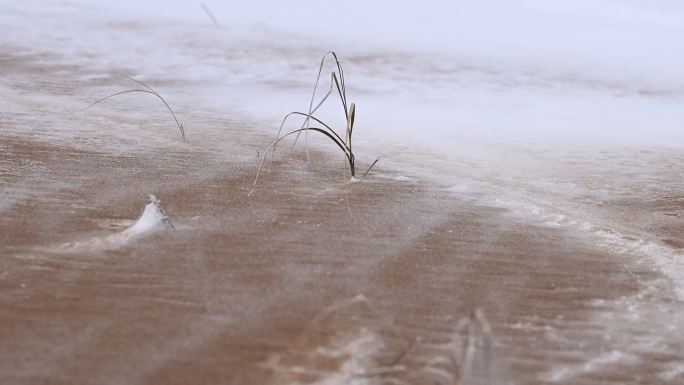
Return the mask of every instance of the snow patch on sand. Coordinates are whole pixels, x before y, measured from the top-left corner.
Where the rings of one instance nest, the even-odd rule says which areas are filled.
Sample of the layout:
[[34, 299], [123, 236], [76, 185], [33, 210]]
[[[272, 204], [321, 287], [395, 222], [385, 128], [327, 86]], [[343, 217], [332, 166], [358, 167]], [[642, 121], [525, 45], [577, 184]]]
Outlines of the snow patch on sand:
[[447, 192], [456, 193], [461, 193], [470, 192], [473, 188], [471, 185], [467, 184], [461, 184], [457, 185], [454, 185], [446, 189]]
[[141, 216], [134, 225], [124, 231], [121, 235], [128, 237], [133, 237], [158, 230], [162, 230], [168, 228], [174, 228], [165, 211], [161, 206], [159, 199], [155, 195], [149, 194], [150, 203], [146, 205]]
[[627, 235], [608, 227], [604, 227], [582, 220], [569, 218], [567, 215], [555, 212], [543, 207], [530, 203], [500, 198], [496, 198], [495, 202], [498, 206], [507, 208], [515, 215], [519, 215], [538, 218], [537, 224], [547, 227], [560, 228], [572, 228], [589, 234], [595, 237], [598, 245], [614, 253], [622, 255], [632, 255], [637, 257], [641, 260], [649, 262], [656, 266], [660, 272], [671, 280], [673, 287], [673, 295], [680, 301], [684, 302], [684, 255], [680, 251], [669, 246]]
[[[374, 333], [362, 327], [350, 338], [341, 338], [332, 340], [330, 345], [315, 346], [309, 351], [304, 352], [300, 359], [295, 362], [289, 362], [288, 359], [279, 354], [274, 354], [261, 366], [271, 370], [287, 379], [285, 383], [299, 384], [294, 378], [317, 378], [310, 384], [323, 385], [345, 385], [349, 384], [360, 385], [370, 384], [375, 365], [374, 357], [383, 345], [381, 339]], [[322, 370], [318, 367], [322, 361], [329, 365], [334, 363], [335, 370]]]
[[613, 251], [619, 254], [633, 254], [646, 257], [652, 262], [658, 266], [660, 271], [666, 276], [671, 279], [673, 286], [673, 293], [678, 300], [684, 302], [684, 255], [671, 247], [653, 242], [631, 237], [624, 235], [617, 231], [611, 229], [599, 228], [594, 228], [594, 234], [600, 238], [600, 245]]
[[60, 245], [56, 248], [62, 252], [70, 252], [88, 250], [115, 249], [123, 246], [134, 239], [168, 229], [173, 229], [174, 227], [164, 209], [162, 208], [160, 200], [155, 195], [149, 194], [150, 202], [145, 207], [142, 214], [133, 225], [118, 233], [102, 237], [97, 237], [84, 241], [71, 242]]

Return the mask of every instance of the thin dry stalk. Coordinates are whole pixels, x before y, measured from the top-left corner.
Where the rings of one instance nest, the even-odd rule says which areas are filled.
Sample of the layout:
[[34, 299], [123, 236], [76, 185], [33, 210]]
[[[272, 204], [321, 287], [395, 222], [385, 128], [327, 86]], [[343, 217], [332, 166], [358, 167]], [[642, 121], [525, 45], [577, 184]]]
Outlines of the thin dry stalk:
[[[327, 99], [332, 92], [334, 82], [331, 75], [331, 79], [329, 88], [324, 97], [320, 100], [315, 108], [313, 108], [313, 104], [320, 80], [320, 79], [325, 61], [329, 56], [333, 56], [336, 60], [336, 56], [334, 52], [330, 51], [325, 54], [322, 58], [320, 63], [318, 72], [316, 80], [310, 101], [309, 110], [308, 114], [310, 115], [314, 113]], [[310, 158], [308, 148], [308, 132], [305, 135], [305, 146], [307, 154], [307, 158], [310, 162]], [[309, 124], [309, 120], [307, 117], [300, 128], [304, 128]], [[301, 132], [299, 132], [294, 141], [293, 146], [296, 144], [300, 136]]]
[[362, 179], [366, 179], [365, 178], [374, 166], [377, 164], [380, 159], [381, 158], [377, 158], [369, 167], [364, 174], [363, 173]]
[[135, 89], [123, 91], [111, 94], [98, 100], [81, 110], [81, 112], [85, 111], [98, 104], [112, 97], [124, 94], [131, 93], [144, 93], [151, 94], [155, 96], [160, 99], [167, 109], [171, 114], [176, 123], [181, 135], [182, 140], [186, 142], [186, 139], [183, 126], [178, 119], [176, 115], [164, 98], [152, 88], [146, 84], [133, 78], [128, 76], [123, 76], [126, 78], [144, 87], [144, 89]]
[[477, 350], [481, 350], [483, 359], [482, 372], [482, 383], [487, 384], [491, 383], [492, 344], [492, 334], [490, 326], [481, 309], [475, 309], [472, 313], [464, 326], [466, 339], [463, 342], [457, 375], [454, 379], [454, 384], [459, 384], [467, 378], [471, 378], [473, 369], [475, 356]]
[[213, 14], [205, 3], [202, 3], [201, 6], [207, 15], [212, 21], [215, 27], [219, 28], [221, 27], [216, 18], [215, 18]]

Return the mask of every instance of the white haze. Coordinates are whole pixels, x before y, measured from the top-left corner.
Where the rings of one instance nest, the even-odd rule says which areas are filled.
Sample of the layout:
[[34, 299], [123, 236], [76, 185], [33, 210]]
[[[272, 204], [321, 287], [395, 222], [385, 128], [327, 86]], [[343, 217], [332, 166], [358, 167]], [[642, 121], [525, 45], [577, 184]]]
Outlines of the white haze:
[[[336, 50], [343, 56], [355, 53], [410, 53], [434, 63], [448, 74], [434, 79], [428, 71], [405, 64], [405, 72], [390, 70], [363, 77], [363, 68], [347, 66], [351, 89], [360, 88], [376, 92], [352, 95], [359, 106], [359, 126], [370, 136], [394, 133], [404, 140], [447, 147], [446, 137], [472, 137], [524, 143], [575, 145], [649, 145], [681, 147], [684, 143], [684, 47], [680, 42], [684, 32], [684, 3], [676, 1], [528, 1], [508, 2], [487, 0], [474, 2], [433, 0], [420, 2], [351, 0], [343, 2], [307, 1], [279, 2], [266, 1], [232, 2], [207, 1], [207, 5], [223, 27], [219, 32], [227, 36], [245, 34], [272, 39], [281, 36], [293, 45], [306, 44]], [[96, 12], [112, 12], [126, 18], [154, 21], [164, 20], [191, 25], [210, 25], [211, 21], [197, 2], [121, 1], [105, 6], [95, 1], [88, 5]], [[288, 98], [276, 93], [237, 101], [241, 108], [267, 114]], [[296, 81], [313, 81], [316, 66], [313, 62], [309, 78]], [[305, 93], [300, 93], [303, 102], [295, 107], [300, 110], [306, 102]], [[284, 107], [275, 111], [276, 116], [288, 110]], [[387, 85], [402, 78], [396, 87]], [[390, 67], [403, 66], [390, 60]]]

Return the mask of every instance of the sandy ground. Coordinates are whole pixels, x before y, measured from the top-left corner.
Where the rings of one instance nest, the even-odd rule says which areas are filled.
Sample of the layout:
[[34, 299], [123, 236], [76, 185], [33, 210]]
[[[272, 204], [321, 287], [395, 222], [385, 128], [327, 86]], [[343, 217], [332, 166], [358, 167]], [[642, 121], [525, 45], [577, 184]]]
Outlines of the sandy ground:
[[[211, 85], [156, 76], [146, 80], [173, 97], [190, 141], [181, 144], [172, 120], [155, 101], [128, 95], [83, 113], [77, 112], [91, 101], [121, 87], [121, 67], [97, 68], [72, 63], [57, 53], [6, 45], [0, 46], [0, 339], [0, 382], [10, 384], [542, 384], [675, 384], [684, 382], [684, 295], [680, 282], [684, 241], [684, 200], [681, 175], [684, 151], [653, 147], [555, 152], [501, 143], [465, 143], [493, 149], [486, 159], [467, 151], [447, 157], [408, 143], [387, 143], [380, 164], [365, 181], [350, 184], [341, 157], [322, 142], [311, 142], [314, 164], [308, 163], [301, 147], [282, 146], [270, 173], [265, 173], [250, 196], [260, 156], [272, 139], [272, 121], [247, 112], [202, 105], [199, 95]], [[156, 194], [175, 228], [128, 238], [115, 238], [139, 217], [149, 194]], [[256, 47], [257, 54], [283, 53], [277, 48]], [[271, 81], [267, 85], [276, 90], [289, 85]], [[377, 146], [362, 143], [359, 148], [372, 152]], [[359, 159], [365, 166], [374, 158], [369, 155]]]

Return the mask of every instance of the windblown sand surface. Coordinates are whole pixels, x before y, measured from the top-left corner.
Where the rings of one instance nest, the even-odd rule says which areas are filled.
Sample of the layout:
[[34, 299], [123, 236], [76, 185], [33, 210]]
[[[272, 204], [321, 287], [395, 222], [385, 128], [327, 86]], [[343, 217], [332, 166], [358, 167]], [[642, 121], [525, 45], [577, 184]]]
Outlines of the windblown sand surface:
[[[360, 168], [366, 168], [377, 151], [384, 157], [367, 179], [351, 184], [341, 156], [326, 142], [311, 141], [313, 163], [308, 163], [302, 146], [282, 145], [270, 170], [252, 187], [263, 151], [272, 142], [273, 118], [203, 102], [201, 95], [213, 89], [211, 82], [151, 76], [145, 79], [171, 102], [184, 123], [189, 142], [181, 143], [169, 114], [153, 100], [128, 95], [82, 113], [77, 111], [103, 95], [129, 86], [117, 76], [127, 69], [70, 63], [69, 57], [14, 42], [0, 45], [0, 378], [2, 384], [426, 384], [473, 383], [674, 384], [684, 382], [684, 312], [682, 283], [684, 236], [683, 151], [661, 147], [552, 151], [501, 143], [467, 142], [457, 154], [441, 155], [432, 149], [398, 141], [384, 144], [360, 143]], [[172, 226], [124, 237], [149, 201], [146, 194], [156, 194]], [[274, 92], [289, 85], [267, 81], [243, 92]], [[252, 51], [273, 59], [284, 53], [279, 46], [252, 47]], [[181, 50], [192, 57], [203, 49], [196, 45]], [[486, 157], [466, 150], [473, 147], [492, 150]], [[113, 30], [137, 30], [141, 25], [114, 25]], [[357, 69], [364, 66], [361, 56], [351, 58]], [[315, 59], [318, 49], [302, 50]]]

